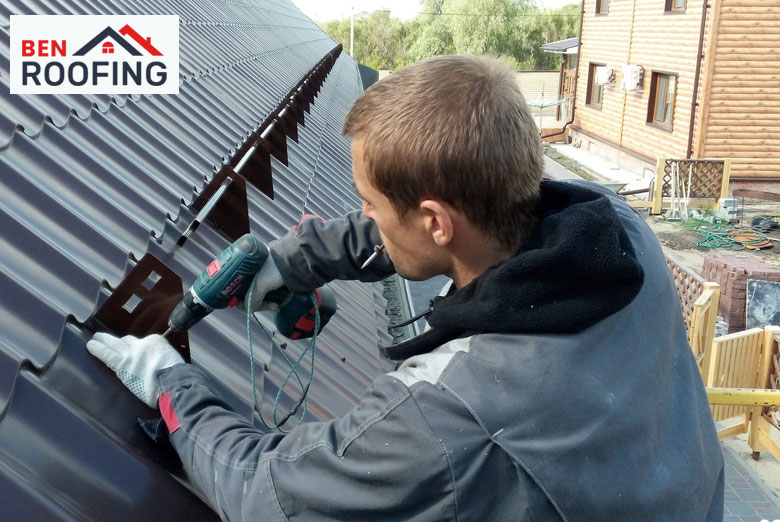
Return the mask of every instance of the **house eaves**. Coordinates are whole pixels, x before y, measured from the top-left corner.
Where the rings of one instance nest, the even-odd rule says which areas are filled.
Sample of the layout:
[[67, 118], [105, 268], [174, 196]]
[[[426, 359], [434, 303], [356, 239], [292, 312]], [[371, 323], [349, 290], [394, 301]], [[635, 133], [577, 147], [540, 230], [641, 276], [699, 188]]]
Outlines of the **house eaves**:
[[[281, 107], [292, 89], [329, 55], [327, 71], [295, 129], [284, 123], [286, 162], [270, 156], [273, 200], [250, 181], [245, 182], [248, 228], [265, 242], [287, 232], [304, 213], [334, 217], [361, 205], [351, 186], [349, 142], [339, 133], [344, 115], [362, 89], [356, 63], [288, 0], [263, 0], [213, 2], [119, 0], [5, 0], [0, 7], [0, 263], [0, 483], [0, 520], [217, 520], [216, 516], [199, 498], [183, 476], [176, 456], [167, 445], [153, 443], [138, 427], [137, 419], [158, 415], [132, 396], [110, 371], [85, 351], [98, 313], [136, 267], [152, 256], [180, 277], [184, 289], [231, 239], [210, 221], [199, 226], [180, 247], [175, 244], [198, 212], [192, 205], [216, 177], [235, 165], [235, 157]], [[109, 14], [178, 14], [180, 18], [181, 94], [148, 96], [9, 95], [9, 14]], [[347, 413], [374, 377], [388, 369], [376, 347], [390, 342], [381, 283], [334, 282], [339, 310], [318, 339], [317, 368], [305, 420], [327, 420]], [[233, 310], [213, 313], [188, 332], [192, 361], [206, 371], [235, 410], [258, 424], [253, 414], [245, 315]], [[288, 369], [257, 326], [253, 327], [256, 366], [266, 368], [258, 382], [266, 416]], [[301, 391], [294, 387], [283, 394], [279, 409], [288, 411]], [[288, 343], [287, 352], [297, 357], [306, 342]]]
[[577, 54], [579, 45], [579, 37], [573, 37], [567, 39], [546, 43], [541, 46], [541, 50], [546, 52], [560, 54]]

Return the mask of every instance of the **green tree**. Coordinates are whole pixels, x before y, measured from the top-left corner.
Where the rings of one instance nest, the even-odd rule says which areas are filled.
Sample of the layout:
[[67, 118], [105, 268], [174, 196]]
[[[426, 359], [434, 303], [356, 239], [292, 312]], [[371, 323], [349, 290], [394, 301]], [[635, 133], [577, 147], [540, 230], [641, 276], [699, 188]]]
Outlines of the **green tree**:
[[418, 24], [417, 31], [417, 36], [410, 44], [408, 54], [411, 62], [435, 55], [450, 54], [456, 52], [453, 41], [452, 30], [448, 19], [442, 13], [444, 6], [444, 0], [422, 0], [421, 13], [413, 20]]
[[350, 19], [344, 19], [342, 20], [336, 20], [318, 24], [323, 31], [324, 31], [335, 41], [342, 44], [345, 51], [349, 53], [350, 33]]
[[[360, 55], [365, 57], [362, 63], [377, 69], [383, 67], [394, 69], [398, 67], [403, 60], [404, 51], [403, 46], [403, 37], [404, 31], [402, 22], [395, 18], [391, 18], [389, 11], [378, 11], [358, 21], [361, 28], [361, 35], [360, 44], [362, 49]], [[354, 52], [358, 53], [357, 47]]]
[[524, 43], [523, 55], [527, 58], [523, 63], [524, 68], [542, 70], [556, 69], [560, 67], [560, 55], [545, 52], [540, 49], [542, 44], [577, 36], [579, 32], [580, 16], [580, 5], [573, 4], [554, 10], [536, 11], [537, 16], [529, 16], [521, 18], [518, 28], [518, 40]]
[[[405, 30], [401, 21], [395, 18], [391, 18], [388, 11], [378, 11], [355, 20], [354, 29], [354, 58], [359, 62], [376, 69], [383, 67], [394, 69], [403, 65], [405, 52], [404, 47], [404, 38]], [[336, 42], [341, 43], [348, 53], [350, 46], [350, 18], [321, 24], [321, 28], [333, 38]]]
[[519, 15], [526, 13], [530, 8], [530, 0], [448, 0], [447, 10], [450, 14], [454, 45], [457, 52], [466, 53], [500, 55], [509, 56], [521, 61], [517, 30]]
[[[574, 4], [555, 10], [539, 10], [532, 4], [532, 0], [422, 0], [421, 14], [406, 23], [390, 17], [388, 11], [378, 11], [355, 21], [355, 60], [374, 68], [388, 67], [393, 70], [426, 57], [454, 53], [492, 54], [500, 57], [518, 69], [557, 69], [560, 65], [559, 55], [542, 52], [540, 48], [544, 43], [576, 36], [579, 30], [579, 4]], [[350, 19], [325, 23], [320, 25], [334, 40], [343, 44], [345, 49], [349, 50]]]

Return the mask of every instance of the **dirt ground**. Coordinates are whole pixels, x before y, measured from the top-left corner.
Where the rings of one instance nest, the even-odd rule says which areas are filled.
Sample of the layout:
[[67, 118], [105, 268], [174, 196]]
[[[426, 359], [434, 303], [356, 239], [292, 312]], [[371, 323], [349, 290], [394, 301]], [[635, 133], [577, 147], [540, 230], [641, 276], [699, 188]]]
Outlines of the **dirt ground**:
[[[714, 254], [732, 251], [756, 257], [773, 266], [780, 267], [780, 231], [776, 230], [764, 233], [774, 245], [770, 248], [755, 250], [743, 249], [739, 250], [717, 249], [702, 247], [697, 244], [705, 238], [694, 229], [682, 226], [680, 222], [665, 221], [664, 217], [646, 216], [646, 220], [656, 235], [663, 247], [695, 271], [700, 273], [705, 258]], [[774, 215], [780, 215], [780, 204], [773, 209], [762, 206], [759, 210], [753, 209], [746, 213], [746, 217], [743, 222], [749, 224], [753, 215], [769, 216]], [[738, 222], [733, 225], [738, 227]]]

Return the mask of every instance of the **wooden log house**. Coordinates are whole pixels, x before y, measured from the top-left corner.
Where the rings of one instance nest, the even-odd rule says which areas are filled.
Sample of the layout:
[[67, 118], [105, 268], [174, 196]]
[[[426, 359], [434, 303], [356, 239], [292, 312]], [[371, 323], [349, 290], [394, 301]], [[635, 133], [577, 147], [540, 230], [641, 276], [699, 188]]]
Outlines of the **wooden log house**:
[[[780, 0], [584, 0], [583, 8], [574, 117], [571, 127], [571, 138], [590, 151], [604, 156], [625, 168], [651, 175], [658, 157], [731, 159], [731, 180], [757, 183], [780, 182], [780, 15]], [[642, 78], [634, 85], [622, 81], [628, 65], [633, 65]]]

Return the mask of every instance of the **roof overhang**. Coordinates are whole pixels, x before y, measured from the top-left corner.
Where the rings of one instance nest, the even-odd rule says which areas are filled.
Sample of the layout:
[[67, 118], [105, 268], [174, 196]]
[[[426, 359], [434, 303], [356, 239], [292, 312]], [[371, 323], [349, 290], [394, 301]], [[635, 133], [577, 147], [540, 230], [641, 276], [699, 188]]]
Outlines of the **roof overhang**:
[[566, 39], [547, 43], [539, 47], [545, 52], [556, 54], [578, 54], [579, 42], [579, 38], [576, 37]]

